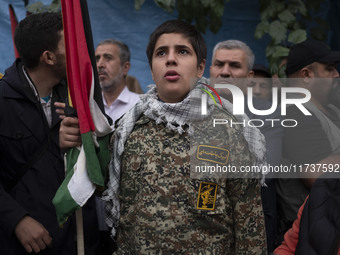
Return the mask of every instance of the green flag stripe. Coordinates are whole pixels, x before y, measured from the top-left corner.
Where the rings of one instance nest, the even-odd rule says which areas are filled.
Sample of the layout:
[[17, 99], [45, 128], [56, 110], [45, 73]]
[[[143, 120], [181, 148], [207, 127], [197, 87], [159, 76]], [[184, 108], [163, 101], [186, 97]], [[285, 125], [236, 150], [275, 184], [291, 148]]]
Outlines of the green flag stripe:
[[[69, 172], [66, 177], [64, 181], [59, 188], [52, 202], [53, 202], [54, 205], [56, 209], [57, 217], [58, 222], [61, 227], [67, 220], [71, 213], [69, 212], [72, 212], [80, 208], [80, 205], [77, 204], [72, 197], [68, 189], [67, 185], [72, 177], [74, 172], [74, 168], [70, 169], [69, 168]], [[76, 148], [73, 149], [77, 150]], [[78, 153], [79, 155], [79, 150]]]

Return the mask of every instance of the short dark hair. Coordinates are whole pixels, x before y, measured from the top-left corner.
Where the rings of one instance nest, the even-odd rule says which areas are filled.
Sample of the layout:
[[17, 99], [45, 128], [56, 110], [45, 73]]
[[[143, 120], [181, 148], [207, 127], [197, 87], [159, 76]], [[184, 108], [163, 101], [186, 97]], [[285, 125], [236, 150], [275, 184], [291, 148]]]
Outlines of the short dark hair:
[[20, 22], [17, 27], [15, 31], [15, 44], [19, 54], [25, 66], [29, 68], [34, 68], [39, 64], [39, 60], [42, 53], [46, 50], [54, 51], [57, 49], [61, 36], [59, 32], [63, 30], [62, 19], [61, 13], [44, 12], [44, 13], [31, 14]]
[[189, 40], [197, 56], [197, 67], [206, 58], [207, 54], [207, 49], [206, 44], [202, 36], [194, 26], [186, 22], [179, 20], [170, 20], [163, 23], [155, 29], [155, 30], [150, 36], [150, 37], [146, 52], [148, 59], [150, 67], [152, 68], [152, 58], [156, 43], [160, 36], [164, 34], [171, 33], [177, 33], [182, 35]]
[[119, 40], [115, 39], [108, 39], [101, 41], [97, 46], [97, 47], [101, 45], [109, 44], [116, 45], [119, 49], [119, 56], [121, 63], [121, 65], [122, 67], [125, 62], [130, 62], [130, 51], [128, 46], [123, 42]]

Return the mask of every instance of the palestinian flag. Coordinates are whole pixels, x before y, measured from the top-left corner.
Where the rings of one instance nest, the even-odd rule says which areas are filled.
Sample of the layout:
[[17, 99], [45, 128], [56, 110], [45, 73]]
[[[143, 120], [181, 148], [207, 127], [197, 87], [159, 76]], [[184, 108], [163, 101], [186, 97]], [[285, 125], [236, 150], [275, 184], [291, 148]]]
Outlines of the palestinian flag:
[[19, 58], [19, 54], [17, 50], [14, 42], [14, 38], [15, 30], [18, 24], [18, 21], [13, 7], [10, 3], [9, 6], [9, 10], [11, 25], [12, 37], [14, 50], [15, 54], [15, 58]]
[[69, 90], [69, 103], [77, 112], [81, 134], [82, 144], [81, 148], [73, 148], [66, 154], [66, 178], [58, 190], [53, 200], [53, 203], [56, 209], [59, 225], [62, 225], [73, 212], [83, 206], [93, 194], [96, 188], [104, 186], [105, 171], [110, 159], [110, 154], [108, 148], [110, 134], [113, 130], [104, 112], [101, 90], [99, 83], [95, 61], [92, 35], [86, 0], [61, 0], [64, 30], [67, 70], [67, 75]]

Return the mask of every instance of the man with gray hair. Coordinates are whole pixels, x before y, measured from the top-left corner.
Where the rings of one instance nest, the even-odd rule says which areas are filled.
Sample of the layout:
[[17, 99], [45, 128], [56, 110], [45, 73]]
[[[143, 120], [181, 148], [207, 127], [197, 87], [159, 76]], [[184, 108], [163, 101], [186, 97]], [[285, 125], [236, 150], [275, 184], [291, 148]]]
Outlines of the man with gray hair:
[[[253, 63], [254, 65], [255, 57], [249, 46], [243, 42], [238, 40], [228, 40], [217, 43], [213, 50], [212, 63], [210, 67], [210, 80], [212, 84], [220, 82], [224, 83], [227, 80], [240, 88], [245, 96], [247, 93], [248, 83], [245, 78], [254, 78]], [[272, 119], [281, 119], [279, 106], [274, 113], [266, 116], [255, 115], [250, 111], [246, 100], [244, 100], [245, 104], [245, 112], [250, 119], [258, 119], [263, 120], [264, 125], [259, 128], [266, 140], [266, 155], [268, 164], [272, 165], [279, 165], [281, 158], [281, 147], [283, 132], [283, 127], [276, 125], [271, 126], [263, 118]], [[267, 244], [268, 252], [272, 252], [275, 247], [276, 225], [276, 196], [275, 183], [274, 179], [267, 178], [261, 190], [261, 194], [266, 226]], [[258, 110], [269, 109], [271, 106], [269, 102], [260, 98], [253, 97], [253, 107]], [[233, 102], [232, 94], [224, 89], [219, 95]]]
[[128, 46], [124, 43], [118, 40], [112, 39], [108, 39], [99, 43], [96, 49], [95, 54], [99, 78], [99, 79], [103, 94], [103, 101], [106, 114], [110, 116], [114, 122], [139, 101], [139, 95], [128, 90], [126, 83], [126, 79], [130, 66], [130, 52]]
[[[126, 79], [130, 66], [130, 52], [128, 46], [124, 43], [115, 39], [106, 39], [98, 44], [95, 53], [96, 61], [100, 85], [102, 89], [104, 108], [105, 112], [112, 120], [114, 122], [122, 116], [139, 101], [139, 95], [129, 90], [127, 86]], [[100, 233], [101, 245], [101, 254], [112, 254], [115, 248], [115, 244], [111, 241], [109, 230], [105, 223], [104, 212], [105, 202], [98, 198], [96, 198], [98, 220]]]
[[[213, 50], [212, 64], [210, 67], [210, 74], [211, 78], [251, 78], [255, 75], [252, 69], [254, 63], [255, 57], [251, 49], [244, 42], [236, 40], [228, 40], [217, 43]], [[246, 93], [246, 90], [243, 92]]]

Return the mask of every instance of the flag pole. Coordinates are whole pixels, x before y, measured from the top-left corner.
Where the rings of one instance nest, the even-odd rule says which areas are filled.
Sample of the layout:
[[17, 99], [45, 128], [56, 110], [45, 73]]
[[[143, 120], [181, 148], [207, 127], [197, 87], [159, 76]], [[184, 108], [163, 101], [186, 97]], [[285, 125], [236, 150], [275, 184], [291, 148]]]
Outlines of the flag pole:
[[[104, 183], [105, 177], [103, 173], [110, 161], [110, 153], [107, 148], [110, 139], [109, 135], [113, 130], [105, 114], [97, 70], [94, 51], [91, 27], [86, 0], [61, 0], [64, 31], [67, 77], [71, 106], [76, 109], [79, 121], [79, 126], [83, 144], [80, 150], [75, 147], [70, 149], [66, 161], [67, 167], [66, 176], [59, 188], [53, 200], [57, 215], [59, 225], [64, 224], [71, 215], [76, 211], [77, 247], [78, 255], [84, 255], [84, 230], [82, 210], [81, 208], [93, 194], [97, 186], [104, 187]], [[93, 134], [94, 133], [102, 139], [94, 139]]]
[[76, 219], [77, 237], [77, 254], [80, 255], [84, 255], [84, 240], [83, 223], [82, 208], [76, 210]]

